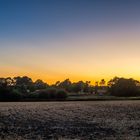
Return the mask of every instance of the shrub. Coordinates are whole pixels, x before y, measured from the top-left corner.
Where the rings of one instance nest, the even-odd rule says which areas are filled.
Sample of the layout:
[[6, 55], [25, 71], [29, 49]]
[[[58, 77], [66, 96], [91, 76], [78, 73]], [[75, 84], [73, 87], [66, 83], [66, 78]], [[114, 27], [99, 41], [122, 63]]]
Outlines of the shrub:
[[0, 100], [5, 100], [9, 98], [10, 93], [10, 89], [6, 88], [0, 87]]
[[64, 90], [62, 90], [54, 88], [49, 88], [45, 90], [42, 90], [38, 91], [38, 97], [41, 99], [65, 99], [67, 96], [67, 92]]
[[11, 96], [10, 95], [11, 100], [20, 100], [22, 98], [22, 94], [18, 91], [19, 90], [13, 89], [10, 94]]
[[56, 89], [54, 88], [47, 88], [49, 89], [41, 90], [37, 93], [39, 94], [38, 97], [42, 99], [54, 99], [56, 96]]
[[16, 101], [21, 99], [22, 97], [20, 92], [17, 91], [19, 90], [14, 89], [4, 88], [0, 88], [0, 100], [3, 101]]
[[47, 91], [48, 95], [50, 99], [56, 99], [56, 97], [57, 89], [55, 88], [48, 88]]
[[38, 99], [39, 96], [38, 93], [34, 92], [32, 92], [28, 94], [26, 98], [33, 99]]
[[49, 97], [48, 92], [45, 90], [39, 90], [41, 91], [37, 91], [38, 95], [38, 98], [42, 99], [46, 99], [47, 98], [48, 100]]
[[68, 95], [66, 91], [62, 89], [58, 89], [56, 93], [56, 98], [59, 99], [63, 99], [67, 98], [67, 94]]

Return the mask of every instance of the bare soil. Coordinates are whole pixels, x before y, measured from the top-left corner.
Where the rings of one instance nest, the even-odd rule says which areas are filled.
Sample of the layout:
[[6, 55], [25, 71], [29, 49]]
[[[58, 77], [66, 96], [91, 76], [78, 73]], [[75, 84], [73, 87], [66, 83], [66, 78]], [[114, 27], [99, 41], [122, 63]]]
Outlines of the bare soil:
[[136, 140], [140, 140], [140, 101], [82, 101], [76, 102], [17, 102], [9, 102], [0, 103], [0, 139], [9, 140], [16, 139], [20, 140], [24, 139], [35, 140], [72, 140], [70, 139], [79, 140]]

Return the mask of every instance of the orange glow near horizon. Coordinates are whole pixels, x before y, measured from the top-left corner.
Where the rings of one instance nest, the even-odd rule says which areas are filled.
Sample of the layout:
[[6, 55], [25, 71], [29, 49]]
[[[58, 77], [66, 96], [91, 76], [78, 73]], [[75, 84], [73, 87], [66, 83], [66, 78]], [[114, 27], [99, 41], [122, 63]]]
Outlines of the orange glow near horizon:
[[[121, 32], [115, 31], [117, 32], [108, 32], [108, 37], [105, 33], [101, 35], [95, 35], [88, 32], [86, 37], [84, 33], [84, 35], [71, 38], [62, 38], [48, 41], [32, 42], [6, 43], [2, 46], [12, 46], [17, 47], [16, 49], [17, 55], [15, 55], [15, 50], [7, 49], [3, 49], [3, 53], [1, 65], [1, 69], [0, 71], [1, 77], [5, 77], [10, 76], [12, 77], [17, 76], [22, 76], [26, 75], [30, 77], [34, 80], [41, 79], [48, 83], [55, 83], [56, 81], [60, 81], [64, 80], [68, 78], [72, 81], [77, 81], [82, 80], [84, 81], [89, 80], [93, 85], [96, 81], [100, 81], [103, 77], [107, 81], [115, 76], [121, 77], [132, 78], [140, 80], [140, 66], [138, 65], [140, 61], [139, 53], [140, 51], [140, 42], [138, 36], [139, 34], [135, 32]], [[19, 49], [18, 46], [22, 46]], [[41, 45], [41, 48], [37, 47]], [[49, 46], [49, 48], [46, 47]], [[6, 55], [9, 54], [9, 56]]]

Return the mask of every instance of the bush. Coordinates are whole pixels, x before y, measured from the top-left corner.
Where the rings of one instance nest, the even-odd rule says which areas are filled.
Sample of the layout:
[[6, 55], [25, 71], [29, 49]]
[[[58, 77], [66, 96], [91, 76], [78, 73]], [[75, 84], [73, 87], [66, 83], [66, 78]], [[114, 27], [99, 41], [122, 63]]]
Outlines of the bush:
[[43, 99], [50, 100], [65, 99], [67, 96], [67, 92], [65, 90], [61, 89], [54, 88], [50, 88], [42, 90], [39, 90], [35, 92], [27, 93], [21, 94], [18, 89], [12, 88], [0, 88], [0, 101], [17, 101], [27, 99], [36, 99], [34, 100]]
[[30, 92], [32, 93], [27, 93], [29, 94], [25, 97], [28, 99], [38, 99], [38, 95], [39, 97], [38, 93], [34, 92]]
[[14, 89], [4, 88], [0, 88], [0, 100], [3, 101], [17, 101], [21, 99], [22, 97], [20, 92], [17, 91], [19, 90]]
[[11, 93], [11, 100], [20, 100], [22, 98], [22, 94], [18, 91], [19, 90], [13, 89]]
[[67, 98], [67, 92], [65, 90], [61, 89], [59, 89], [58, 91], [57, 89], [56, 96], [58, 99], [63, 99]]
[[38, 91], [38, 95], [39, 93], [38, 97], [42, 99], [54, 99], [56, 96], [56, 89], [54, 88], [49, 88], [47, 89]]
[[1, 87], [0, 88], [0, 100], [5, 100], [9, 98], [10, 93], [10, 89], [5, 88]]
[[50, 99], [56, 99], [56, 97], [57, 89], [55, 88], [48, 88], [47, 91], [49, 98]]
[[43, 99], [65, 99], [67, 96], [67, 92], [64, 90], [62, 90], [54, 88], [49, 88], [45, 90], [42, 90], [38, 91], [38, 98]]

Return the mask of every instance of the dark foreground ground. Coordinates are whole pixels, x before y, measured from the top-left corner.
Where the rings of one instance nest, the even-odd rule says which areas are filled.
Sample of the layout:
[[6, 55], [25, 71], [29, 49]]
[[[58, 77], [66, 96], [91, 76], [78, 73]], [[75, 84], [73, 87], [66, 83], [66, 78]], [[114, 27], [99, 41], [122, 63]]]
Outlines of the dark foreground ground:
[[95, 139], [103, 140], [101, 139], [108, 140], [140, 140], [140, 101], [96, 101], [86, 102], [81, 102], [26, 102], [18, 103], [20, 102], [14, 103], [0, 103], [0, 139], [14, 140], [18, 139], [19, 140], [25, 139], [40, 140], [42, 139], [47, 140], [51, 139], [58, 140], [72, 140], [70, 139], [79, 140], [97, 140]]

